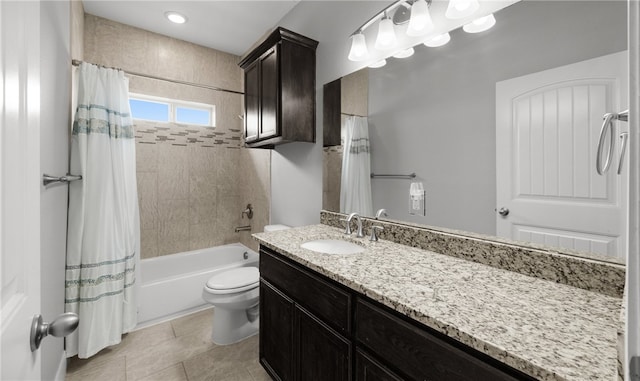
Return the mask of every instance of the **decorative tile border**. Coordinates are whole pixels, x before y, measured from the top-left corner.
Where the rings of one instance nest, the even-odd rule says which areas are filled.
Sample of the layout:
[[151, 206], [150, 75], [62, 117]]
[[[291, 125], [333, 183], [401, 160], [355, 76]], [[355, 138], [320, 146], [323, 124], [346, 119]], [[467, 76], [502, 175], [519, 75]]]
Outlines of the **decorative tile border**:
[[[494, 241], [477, 237], [444, 232], [420, 226], [363, 218], [363, 224], [368, 232], [374, 223], [383, 226], [384, 230], [378, 235], [382, 239], [405, 245], [436, 252], [510, 271], [620, 298], [622, 297], [625, 283], [625, 265], [587, 258], [582, 258], [537, 248], [508, 243], [504, 240]], [[321, 215], [321, 224], [341, 228], [345, 226], [342, 220], [347, 215], [322, 210]]]
[[134, 123], [136, 142], [140, 144], [160, 144], [164, 143], [179, 146], [223, 147], [230, 148], [240, 148], [244, 145], [242, 139], [242, 130], [238, 129], [230, 129], [224, 130], [220, 128], [212, 127], [196, 127], [188, 125], [169, 123], [160, 123], [136, 120]]

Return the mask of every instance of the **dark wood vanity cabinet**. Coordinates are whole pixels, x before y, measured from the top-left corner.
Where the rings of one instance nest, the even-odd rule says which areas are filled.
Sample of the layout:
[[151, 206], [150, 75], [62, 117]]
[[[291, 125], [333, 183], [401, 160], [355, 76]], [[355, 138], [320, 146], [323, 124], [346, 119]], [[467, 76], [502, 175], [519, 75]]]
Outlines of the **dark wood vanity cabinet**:
[[346, 336], [350, 333], [351, 313], [351, 294], [296, 265], [270, 250], [261, 247], [260, 258], [261, 284], [260, 289], [260, 361], [274, 380], [348, 381], [352, 379], [352, 343]]
[[241, 60], [239, 66], [244, 70], [245, 104], [245, 143], [248, 147], [261, 148], [271, 148], [275, 145], [294, 141], [315, 142], [315, 50], [318, 42], [283, 28], [278, 28], [259, 45]]
[[494, 359], [402, 315], [261, 245], [260, 252], [260, 362], [274, 380], [294, 381], [404, 381], [509, 381], [534, 379]]
[[277, 376], [276, 380], [288, 381], [293, 379], [293, 364], [292, 357], [294, 345], [293, 329], [295, 308], [294, 302], [280, 291], [266, 281], [261, 280], [260, 287], [260, 314], [259, 331], [261, 332], [259, 345], [260, 361], [268, 372], [273, 376]]

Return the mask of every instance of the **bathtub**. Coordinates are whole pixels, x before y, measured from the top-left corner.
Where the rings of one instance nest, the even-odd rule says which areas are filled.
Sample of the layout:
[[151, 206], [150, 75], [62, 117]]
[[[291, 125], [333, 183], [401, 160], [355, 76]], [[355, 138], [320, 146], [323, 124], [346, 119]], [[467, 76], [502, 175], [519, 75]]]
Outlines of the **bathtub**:
[[[141, 260], [140, 283], [138, 305], [138, 329], [146, 326], [193, 312], [211, 306], [201, 298], [203, 287], [210, 277], [219, 272], [227, 269], [246, 266], [258, 267], [258, 253], [238, 243], [197, 250], [176, 254]], [[247, 252], [247, 259], [243, 258]]]

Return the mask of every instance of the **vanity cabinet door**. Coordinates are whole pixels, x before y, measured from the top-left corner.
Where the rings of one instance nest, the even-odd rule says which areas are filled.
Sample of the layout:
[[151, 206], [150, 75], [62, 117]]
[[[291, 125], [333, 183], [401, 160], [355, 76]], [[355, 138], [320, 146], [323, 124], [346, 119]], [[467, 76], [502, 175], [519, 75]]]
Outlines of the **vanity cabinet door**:
[[296, 331], [297, 335], [295, 351], [297, 355], [297, 380], [302, 381], [310, 380], [317, 381], [351, 381], [351, 343], [340, 335], [309, 312], [296, 305]]
[[356, 381], [403, 381], [403, 379], [396, 375], [381, 364], [369, 356], [364, 352], [359, 349], [356, 352]]
[[293, 380], [293, 371], [294, 319], [295, 308], [293, 301], [262, 278], [260, 288], [260, 322], [259, 353], [260, 361], [267, 371], [275, 380], [288, 381]]
[[312, 313], [341, 334], [348, 336], [351, 331], [352, 296], [349, 292], [338, 287], [323, 279], [318, 274], [313, 274], [309, 271], [266, 248], [260, 247], [260, 273], [263, 278], [283, 290], [299, 305]]

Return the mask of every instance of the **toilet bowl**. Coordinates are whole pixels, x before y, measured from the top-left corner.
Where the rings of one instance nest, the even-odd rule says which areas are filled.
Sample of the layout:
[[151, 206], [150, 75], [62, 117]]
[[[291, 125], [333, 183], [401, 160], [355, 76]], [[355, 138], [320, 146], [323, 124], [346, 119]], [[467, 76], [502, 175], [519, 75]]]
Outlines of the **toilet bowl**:
[[[255, 267], [241, 267], [220, 272], [209, 279], [203, 288], [202, 295], [203, 299], [214, 306], [212, 340], [215, 344], [224, 345], [236, 343], [254, 335], [258, 333], [259, 325], [259, 270]], [[268, 225], [264, 227], [265, 232], [288, 229], [286, 225]]]
[[203, 288], [202, 296], [205, 301], [214, 305], [212, 340], [215, 344], [221, 345], [232, 344], [243, 340], [258, 333], [259, 270], [255, 267], [240, 267], [221, 272], [210, 278]]

